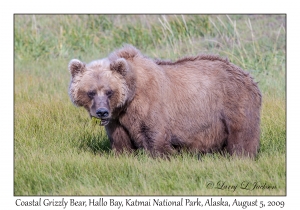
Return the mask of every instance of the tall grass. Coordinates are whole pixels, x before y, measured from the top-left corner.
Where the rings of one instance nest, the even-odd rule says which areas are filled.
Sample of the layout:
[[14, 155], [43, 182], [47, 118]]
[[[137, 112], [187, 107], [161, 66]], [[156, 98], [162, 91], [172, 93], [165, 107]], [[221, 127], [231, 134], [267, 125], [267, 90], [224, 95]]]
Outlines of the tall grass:
[[[277, 15], [15, 15], [15, 72], [14, 76], [15, 86], [14, 155], [15, 159], [14, 184], [15, 195], [281, 195], [285, 194], [286, 176], [285, 158], [286, 150], [285, 75], [285, 16]], [[67, 70], [68, 61], [74, 57], [87, 61], [103, 57], [124, 43], [133, 44], [149, 57], [175, 60], [182, 56], [201, 53], [217, 54], [226, 57], [253, 75], [263, 93], [263, 102], [261, 124], [261, 145], [259, 154], [256, 161], [216, 155], [204, 155], [199, 162], [195, 155], [185, 153], [172, 157], [169, 161], [150, 158], [140, 150], [137, 154], [116, 156], [110, 151], [108, 139], [103, 128], [95, 125], [91, 122], [85, 110], [74, 107], [70, 101], [67, 93], [70, 76]], [[207, 188], [207, 183], [225, 182], [232, 185], [238, 185], [244, 181], [265, 183], [277, 187], [272, 190], [258, 190], [248, 191], [240, 189], [233, 191]]]

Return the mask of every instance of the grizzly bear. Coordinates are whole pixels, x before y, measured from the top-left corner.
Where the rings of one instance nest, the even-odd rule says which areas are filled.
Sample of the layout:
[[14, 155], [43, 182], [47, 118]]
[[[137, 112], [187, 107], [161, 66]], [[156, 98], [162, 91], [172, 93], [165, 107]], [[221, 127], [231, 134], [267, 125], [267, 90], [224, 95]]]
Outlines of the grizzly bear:
[[71, 74], [71, 80], [69, 88], [69, 95], [73, 103], [78, 106], [82, 106], [89, 112], [90, 116], [101, 119], [101, 125], [105, 127], [112, 149], [117, 152], [131, 152], [141, 147], [154, 156], [167, 156], [183, 149], [188, 151], [200, 153], [223, 152], [233, 155], [255, 157], [259, 148], [260, 132], [260, 120], [261, 94], [257, 85], [249, 74], [227, 60], [214, 55], [201, 55], [183, 58], [173, 62], [167, 61], [150, 59], [134, 47], [126, 44], [124, 47], [110, 54], [107, 58], [96, 60], [86, 64], [76, 59], [71, 60], [68, 67]]

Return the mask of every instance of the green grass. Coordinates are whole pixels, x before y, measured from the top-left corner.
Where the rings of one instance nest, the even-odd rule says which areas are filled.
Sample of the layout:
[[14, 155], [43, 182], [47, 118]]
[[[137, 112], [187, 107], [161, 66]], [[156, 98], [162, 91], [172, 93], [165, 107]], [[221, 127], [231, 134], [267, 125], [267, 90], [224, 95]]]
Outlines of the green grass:
[[[286, 114], [285, 51], [286, 46], [285, 15], [165, 15], [15, 15], [15, 31], [14, 114], [14, 195], [21, 195], [286, 195]], [[202, 53], [217, 54], [226, 57], [253, 75], [263, 93], [263, 101], [261, 127], [261, 146], [259, 154], [255, 161], [233, 157], [224, 157], [217, 155], [204, 155], [199, 162], [196, 155], [185, 153], [171, 157], [170, 160], [154, 159], [140, 151], [133, 155], [126, 154], [117, 156], [110, 151], [109, 142], [103, 127], [95, 126], [84, 109], [74, 107], [68, 96], [68, 88], [70, 77], [67, 67], [69, 61], [73, 58], [78, 58], [87, 62], [106, 56], [115, 49], [120, 47], [124, 43], [129, 43], [134, 45], [151, 58], [175, 59], [187, 55]], [[277, 188], [270, 190], [263, 189], [245, 190], [238, 186], [244, 182], [266, 184]], [[217, 182], [229, 185], [238, 185], [236, 191], [217, 189]], [[216, 184], [209, 190], [209, 183]]]

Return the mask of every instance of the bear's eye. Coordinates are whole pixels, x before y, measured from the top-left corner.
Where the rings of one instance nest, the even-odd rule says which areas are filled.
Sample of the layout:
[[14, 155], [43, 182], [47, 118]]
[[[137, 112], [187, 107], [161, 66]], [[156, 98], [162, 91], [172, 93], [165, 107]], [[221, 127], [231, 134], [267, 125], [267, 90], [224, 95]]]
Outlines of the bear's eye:
[[87, 93], [88, 97], [93, 98], [95, 96], [96, 92], [94, 91], [88, 91]]
[[110, 97], [113, 95], [113, 91], [112, 90], [108, 90], [107, 92], [106, 90], [106, 94], [109, 98]]

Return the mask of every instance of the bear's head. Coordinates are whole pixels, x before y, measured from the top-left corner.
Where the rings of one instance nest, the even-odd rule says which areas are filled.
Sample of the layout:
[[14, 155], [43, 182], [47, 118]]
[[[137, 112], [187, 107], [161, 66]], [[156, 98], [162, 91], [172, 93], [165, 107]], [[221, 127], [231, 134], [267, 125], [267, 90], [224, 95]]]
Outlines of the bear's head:
[[135, 90], [135, 79], [130, 65], [125, 58], [118, 58], [112, 61], [107, 58], [101, 60], [97, 60], [90, 63], [86, 64], [76, 59], [71, 60], [68, 67], [71, 74], [71, 80], [69, 88], [69, 95], [73, 103], [78, 106], [83, 106], [89, 113], [91, 117], [95, 117], [101, 119], [101, 125], [107, 125], [111, 119], [117, 118], [119, 114], [133, 98]]

